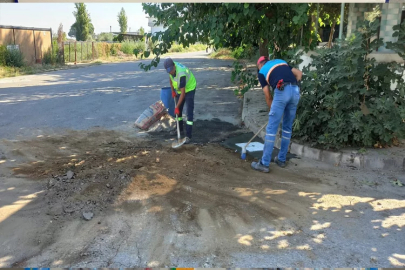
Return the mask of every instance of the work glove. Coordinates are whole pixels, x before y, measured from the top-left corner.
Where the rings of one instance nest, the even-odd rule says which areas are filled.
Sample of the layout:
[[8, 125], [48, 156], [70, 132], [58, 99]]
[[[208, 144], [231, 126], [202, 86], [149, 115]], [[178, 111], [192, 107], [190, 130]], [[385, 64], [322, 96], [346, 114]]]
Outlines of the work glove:
[[175, 108], [174, 112], [176, 116], [177, 115], [180, 115], [180, 111], [179, 108]]
[[172, 91], [172, 96], [174, 99], [177, 95], [175, 91]]

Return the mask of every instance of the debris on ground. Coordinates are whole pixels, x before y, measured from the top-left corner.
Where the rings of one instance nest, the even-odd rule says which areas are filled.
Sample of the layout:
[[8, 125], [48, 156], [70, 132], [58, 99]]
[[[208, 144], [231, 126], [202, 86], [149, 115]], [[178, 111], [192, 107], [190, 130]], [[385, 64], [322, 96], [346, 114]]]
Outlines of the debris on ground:
[[[395, 229], [403, 225], [400, 210], [405, 207], [400, 190], [386, 181], [394, 179], [391, 174], [368, 177], [365, 183], [362, 172], [327, 166], [315, 161], [294, 160], [295, 164], [282, 170], [272, 165], [270, 174], [263, 174], [252, 171], [250, 167], [250, 157], [244, 162], [234, 150], [222, 147], [217, 143], [207, 143], [212, 140], [221, 140], [239, 130], [226, 130], [226, 126], [215, 123], [216, 130], [212, 129], [196, 134], [196, 140], [203, 143], [199, 145], [185, 145], [178, 149], [172, 149], [169, 135], [161, 134], [145, 139], [111, 131], [74, 132], [64, 135], [46, 136], [30, 140], [14, 142], [10, 146], [23, 154], [16, 162], [12, 173], [38, 182], [42, 189], [35, 201], [44, 209], [46, 234], [34, 233], [42, 236], [43, 245], [30, 255], [32, 259], [14, 258], [23, 261], [22, 266], [40, 262], [38, 266], [50, 265], [58, 259], [63, 263], [58, 266], [93, 267], [121, 267], [119, 258], [128, 258], [128, 266], [138, 265], [147, 267], [150, 258], [161, 258], [156, 266], [179, 265], [164, 252], [171, 248], [174, 257], [182, 258], [188, 265], [193, 262], [199, 265], [226, 265], [226, 259], [236, 255], [260, 254], [269, 259], [269, 254], [278, 254], [276, 258], [288, 258], [286, 263], [293, 264], [298, 257], [307, 262], [324, 260], [331, 255], [324, 255], [325, 250], [334, 255], [333, 247], [343, 239], [351, 241], [350, 247], [364, 239], [379, 241], [381, 251], [392, 252], [400, 247], [403, 239], [401, 232]], [[13, 224], [7, 232], [15, 231], [14, 222], [27, 222], [19, 216], [29, 215], [32, 220], [32, 211], [16, 212], [0, 225]], [[367, 262], [351, 258], [354, 249], [344, 247], [338, 254], [343, 258], [348, 258], [348, 265]], [[78, 252], [68, 252], [64, 249], [54, 250], [54, 246], [65, 246]], [[388, 262], [380, 256], [374, 260], [380, 265]], [[372, 220], [374, 226], [380, 226], [381, 234], [369, 225]], [[151, 242], [150, 234], [157, 239], [174, 239]], [[373, 252], [363, 254], [368, 263]], [[149, 248], [133, 250], [134, 244]], [[205, 250], [215, 250], [215, 256], [208, 254]], [[20, 239], [18, 249], [27, 244]], [[238, 262], [247, 261], [246, 257], [234, 260]], [[173, 241], [180, 241], [178, 246], [173, 246]], [[74, 235], [75, 239], [68, 239], [67, 235]], [[34, 155], [40, 162], [30, 159]], [[98, 258], [108, 258], [101, 263]], [[138, 256], [126, 256], [132, 252]], [[394, 215], [392, 219], [386, 217]]]
[[88, 221], [92, 219], [94, 215], [92, 212], [83, 212], [83, 214], [82, 214], [84, 219]]

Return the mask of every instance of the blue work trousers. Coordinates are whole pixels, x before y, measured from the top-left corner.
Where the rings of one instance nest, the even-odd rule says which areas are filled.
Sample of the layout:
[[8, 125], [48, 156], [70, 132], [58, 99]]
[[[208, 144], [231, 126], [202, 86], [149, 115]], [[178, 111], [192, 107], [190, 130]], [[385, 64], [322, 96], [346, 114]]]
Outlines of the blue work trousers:
[[264, 148], [261, 163], [266, 166], [270, 165], [273, 150], [277, 131], [281, 120], [283, 118], [282, 128], [281, 147], [278, 156], [278, 160], [282, 162], [286, 162], [286, 157], [288, 150], [292, 133], [292, 127], [296, 114], [297, 106], [300, 99], [300, 91], [298, 86], [286, 84], [282, 91], [276, 88], [274, 91], [274, 96], [269, 115], [268, 126], [267, 124]]

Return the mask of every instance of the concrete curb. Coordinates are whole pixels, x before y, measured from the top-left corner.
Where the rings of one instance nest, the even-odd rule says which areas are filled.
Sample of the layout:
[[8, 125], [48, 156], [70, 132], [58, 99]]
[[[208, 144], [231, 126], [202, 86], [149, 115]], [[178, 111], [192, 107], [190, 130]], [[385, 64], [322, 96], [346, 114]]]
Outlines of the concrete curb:
[[[405, 156], [394, 156], [374, 155], [362, 154], [357, 151], [347, 150], [336, 152], [318, 149], [291, 141], [289, 152], [301, 157], [313, 159], [337, 166], [345, 166], [354, 167], [360, 169], [371, 169], [397, 171], [405, 171]], [[267, 115], [259, 114], [258, 113], [266, 110], [266, 104], [263, 104], [263, 99], [261, 96], [259, 102], [256, 96], [256, 102], [251, 101], [255, 99], [254, 95], [262, 94], [257, 91], [250, 91], [244, 95], [242, 116], [242, 120], [247, 128], [255, 133], [260, 129], [267, 119]], [[280, 126], [276, 136], [275, 147], [280, 149], [281, 139], [281, 130]], [[263, 130], [257, 135], [264, 140], [265, 130]]]

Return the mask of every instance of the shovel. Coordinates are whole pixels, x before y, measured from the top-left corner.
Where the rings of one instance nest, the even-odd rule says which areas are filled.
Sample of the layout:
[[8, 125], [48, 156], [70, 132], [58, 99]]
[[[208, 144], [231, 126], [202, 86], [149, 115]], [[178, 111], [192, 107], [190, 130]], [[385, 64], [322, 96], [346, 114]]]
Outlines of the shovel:
[[[181, 139], [180, 134], [180, 130], [179, 125], [178, 116], [176, 113], [176, 118], [177, 130], [178, 140], [172, 143], [172, 148], [177, 148], [181, 146], [186, 142], [186, 138]], [[175, 107], [177, 106], [176, 102], [176, 98], [174, 98]]]

